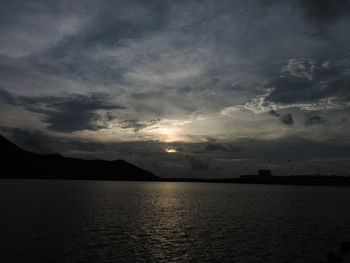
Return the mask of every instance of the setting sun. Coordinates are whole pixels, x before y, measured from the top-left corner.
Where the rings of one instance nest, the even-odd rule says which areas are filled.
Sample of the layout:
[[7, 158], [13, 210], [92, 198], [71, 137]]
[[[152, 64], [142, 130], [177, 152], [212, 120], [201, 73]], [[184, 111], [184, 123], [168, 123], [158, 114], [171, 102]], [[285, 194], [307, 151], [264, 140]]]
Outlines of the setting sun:
[[164, 150], [168, 153], [176, 153], [177, 151], [177, 150], [172, 148], [168, 148]]

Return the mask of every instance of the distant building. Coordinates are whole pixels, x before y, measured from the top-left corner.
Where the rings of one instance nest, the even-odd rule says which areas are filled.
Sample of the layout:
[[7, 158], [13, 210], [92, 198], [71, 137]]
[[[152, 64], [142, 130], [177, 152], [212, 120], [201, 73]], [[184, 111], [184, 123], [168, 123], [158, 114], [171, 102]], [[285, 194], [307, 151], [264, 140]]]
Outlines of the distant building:
[[261, 176], [272, 176], [271, 171], [272, 170], [258, 170], [258, 175]]

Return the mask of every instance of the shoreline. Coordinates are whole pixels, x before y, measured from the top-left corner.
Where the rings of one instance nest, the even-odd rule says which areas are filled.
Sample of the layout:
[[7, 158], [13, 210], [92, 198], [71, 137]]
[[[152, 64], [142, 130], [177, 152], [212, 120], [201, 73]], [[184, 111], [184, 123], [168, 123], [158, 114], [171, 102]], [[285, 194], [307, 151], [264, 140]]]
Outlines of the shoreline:
[[254, 184], [277, 185], [284, 185], [307, 186], [332, 186], [345, 187], [350, 186], [350, 176], [337, 176], [317, 175], [319, 176], [311, 175], [306, 175], [302, 176], [298, 175], [299, 176], [271, 176], [267, 177], [261, 176], [245, 176], [237, 178], [206, 179], [202, 178], [160, 178], [152, 180], [142, 179], [123, 179], [101, 178], [95, 177], [85, 178], [51, 177], [44, 177], [40, 176], [36, 177], [26, 177], [22, 176], [8, 177], [0, 177], [0, 179], [9, 179], [7, 180], [15, 179], [22, 180], [20, 179], [37, 180], [66, 180], [75, 181], [79, 180], [88, 181], [114, 181], [147, 182], [180, 182], [203, 183], [214, 183], [237, 184]]

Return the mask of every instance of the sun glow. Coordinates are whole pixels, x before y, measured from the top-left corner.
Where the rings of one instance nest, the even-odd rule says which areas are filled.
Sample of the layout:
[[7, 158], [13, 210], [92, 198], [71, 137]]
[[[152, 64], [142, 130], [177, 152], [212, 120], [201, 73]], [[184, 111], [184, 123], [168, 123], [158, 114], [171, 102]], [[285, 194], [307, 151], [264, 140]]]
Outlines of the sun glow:
[[165, 120], [161, 122], [149, 127], [148, 128], [143, 130], [143, 131], [148, 133], [155, 137], [157, 140], [168, 143], [172, 142], [181, 141], [185, 141], [189, 140], [183, 135], [184, 134], [183, 125], [184, 125], [190, 122], [186, 122], [182, 121], [181, 122], [177, 120]]
[[175, 128], [171, 127], [161, 127], [155, 131], [156, 134], [157, 132], [159, 136], [161, 140], [162, 140], [165, 142], [170, 142], [175, 141], [179, 139], [179, 130]]
[[175, 153], [178, 151], [175, 149], [171, 148], [167, 148], [164, 150], [168, 153]]

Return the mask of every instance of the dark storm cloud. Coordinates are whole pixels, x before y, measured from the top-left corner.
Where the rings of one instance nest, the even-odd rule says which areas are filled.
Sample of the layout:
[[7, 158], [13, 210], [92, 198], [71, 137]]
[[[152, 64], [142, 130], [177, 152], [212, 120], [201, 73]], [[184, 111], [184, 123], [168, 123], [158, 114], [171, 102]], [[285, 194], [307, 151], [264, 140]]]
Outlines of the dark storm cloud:
[[292, 114], [288, 113], [283, 115], [282, 115], [280, 119], [283, 124], [288, 125], [292, 125], [294, 122]]
[[289, 126], [293, 124], [294, 124], [294, 122], [293, 115], [291, 113], [281, 114], [280, 114], [273, 110], [270, 110], [268, 113], [273, 116], [278, 117], [281, 122], [282, 123]]
[[95, 130], [102, 128], [92, 122], [99, 120], [99, 115], [94, 111], [101, 110], [123, 109], [123, 107], [115, 105], [112, 105], [107, 102], [108, 98], [106, 94], [98, 94], [82, 95], [72, 95], [67, 98], [43, 98], [51, 108], [55, 109], [55, 111], [45, 112], [47, 116], [45, 122], [49, 124], [49, 129], [56, 131], [69, 132], [86, 129]]
[[103, 1], [103, 3], [96, 1], [90, 1], [89, 4], [82, 4], [83, 17], [86, 16], [89, 18], [78, 32], [70, 36], [66, 36], [54, 45], [40, 53], [33, 54], [29, 60], [41, 70], [50, 74], [66, 74], [78, 76], [83, 79], [91, 82], [106, 83], [113, 81], [121, 81], [122, 75], [128, 71], [124, 66], [116, 63], [113, 58], [99, 57], [99, 51], [109, 49], [113, 49], [127, 45], [124, 40], [130, 41], [134, 41], [156, 30], [159, 30], [166, 25], [168, 7], [166, 1], [142, 1], [135, 0], [131, 1]]
[[[6, 74], [0, 67], [0, 75], [6, 75], [5, 78], [23, 85], [25, 80], [28, 84], [25, 74], [30, 74], [34, 77], [38, 77], [36, 73], [41, 73], [40, 80], [42, 81], [52, 76], [64, 81], [70, 78], [81, 81], [86, 82], [84, 86], [118, 83], [123, 81], [122, 76], [130, 69], [117, 59], [107, 55], [109, 51], [124, 47], [136, 40], [141, 38], [153, 32], [157, 32], [167, 25], [168, 11], [168, 5], [166, 1], [120, 0], [116, 1], [110, 0], [100, 1], [94, 0], [84, 1], [78, 0], [73, 2], [65, 0], [60, 0], [52, 2], [43, 0], [27, 1], [5, 1], [0, 2], [0, 34], [4, 37], [0, 38], [0, 54], [17, 60], [18, 64], [27, 64], [26, 72], [18, 65], [14, 68], [6, 69]], [[43, 87], [37, 87], [37, 83], [33, 83], [31, 89], [46, 89]]]
[[191, 169], [195, 171], [204, 171], [209, 169], [209, 163], [206, 161], [202, 161], [204, 160], [194, 158], [190, 158], [189, 160], [190, 166]]
[[2, 104], [17, 105], [18, 105], [18, 102], [14, 96], [9, 92], [5, 90], [0, 89], [0, 101]]
[[309, 139], [301, 138], [297, 136], [289, 136], [268, 141], [251, 139], [236, 141], [236, 144], [241, 145], [246, 149], [239, 154], [240, 158], [261, 158], [267, 161], [269, 157], [274, 158], [286, 158], [291, 157], [304, 159], [311, 157], [349, 157], [350, 145], [345, 143], [342, 139], [334, 139], [330, 140], [316, 141]]
[[350, 16], [350, 0], [298, 0], [298, 4], [303, 10], [306, 17], [307, 18], [321, 24], [332, 22], [344, 16]]
[[107, 94], [99, 93], [92, 93], [84, 95], [76, 94], [71, 94], [68, 96], [57, 97], [57, 96], [41, 96], [36, 97], [16, 96], [4, 90], [0, 90], [0, 102], [14, 106], [20, 106], [31, 112], [43, 114], [45, 117], [43, 121], [48, 124], [48, 129], [61, 132], [70, 132], [87, 129], [90, 130], [96, 130], [102, 128], [104, 128], [95, 123], [102, 118], [95, 112], [99, 110], [112, 110], [125, 109], [123, 107], [109, 103], [109, 97]]
[[305, 125], [307, 126], [321, 124], [326, 123], [327, 121], [324, 117], [317, 115], [311, 115], [313, 116], [308, 116], [305, 121]]
[[242, 149], [233, 145], [227, 144], [209, 143], [204, 147], [203, 151], [206, 152], [220, 152], [233, 153], [237, 153], [241, 151], [242, 151]]
[[124, 129], [133, 129], [135, 133], [136, 132], [140, 131], [146, 128], [155, 124], [161, 120], [159, 119], [154, 119], [147, 122], [140, 122], [139, 120], [133, 119], [128, 119], [130, 120], [125, 120], [121, 122], [121, 126], [120, 127]]
[[85, 142], [77, 140], [63, 140], [58, 137], [49, 135], [44, 132], [37, 130], [30, 130], [15, 128], [7, 128], [2, 127], [0, 130], [3, 130], [14, 143], [25, 150], [42, 154], [47, 154], [58, 153], [63, 154], [73, 152], [79, 157], [79, 153], [84, 153], [88, 152], [94, 154], [89, 158], [96, 158], [100, 152], [105, 151], [107, 147], [106, 144], [93, 142]]
[[350, 101], [350, 60], [348, 58], [340, 60], [335, 60], [317, 61], [309, 59], [291, 59], [288, 63], [282, 70], [282, 75], [270, 82], [267, 87], [274, 89], [265, 99], [269, 101], [287, 104], [292, 103], [303, 103], [312, 102], [331, 97], [336, 97], [343, 101]]
[[[120, 39], [120, 35], [130, 37], [141, 34], [145, 30], [158, 28], [164, 25], [167, 14], [167, 6], [166, 1], [120, 0], [116, 1], [112, 0], [103, 0], [105, 1], [91, 0], [87, 1], [79, 0], [72, 2], [68, 0], [60, 0], [52, 2], [44, 0], [27, 1], [15, 0], [5, 0], [0, 3], [1, 14], [0, 19], [2, 27], [8, 27], [11, 25], [17, 25], [28, 17], [35, 18], [39, 16], [44, 15], [52, 19], [61, 15], [75, 15], [94, 19], [86, 21], [88, 23], [81, 37], [90, 41], [88, 42], [95, 43], [101, 39], [111, 44], [115, 44], [115, 41]], [[31, 21], [34, 25], [37, 21]]]
[[350, 0], [296, 0], [297, 7], [300, 8], [307, 23], [307, 25], [312, 27], [311, 34], [322, 38], [327, 37], [332, 34], [332, 30], [334, 30], [334, 26], [336, 22], [341, 20], [341, 19], [350, 15]]
[[281, 1], [277, 0], [258, 0], [257, 2], [263, 6], [268, 6], [268, 7], [277, 3]]
[[148, 125], [141, 123], [137, 120], [133, 119], [129, 120], [126, 120], [122, 122], [121, 128], [126, 129], [130, 129], [130, 128], [134, 130], [136, 132], [137, 132], [147, 127]]
[[277, 117], [281, 117], [279, 116], [281, 115], [274, 110], [270, 110], [268, 113], [273, 116]]

